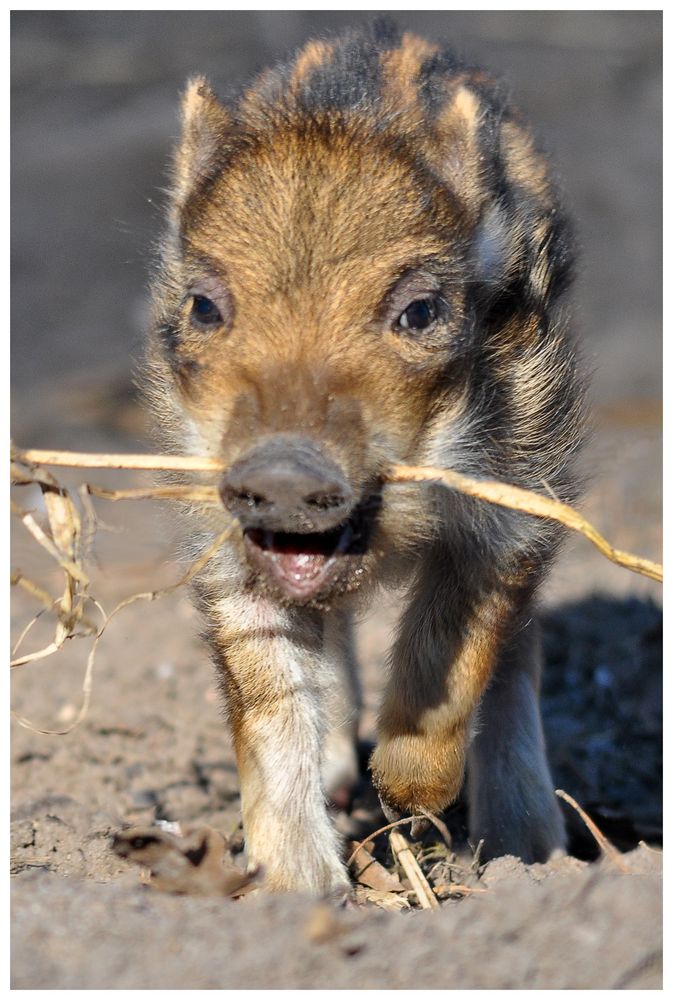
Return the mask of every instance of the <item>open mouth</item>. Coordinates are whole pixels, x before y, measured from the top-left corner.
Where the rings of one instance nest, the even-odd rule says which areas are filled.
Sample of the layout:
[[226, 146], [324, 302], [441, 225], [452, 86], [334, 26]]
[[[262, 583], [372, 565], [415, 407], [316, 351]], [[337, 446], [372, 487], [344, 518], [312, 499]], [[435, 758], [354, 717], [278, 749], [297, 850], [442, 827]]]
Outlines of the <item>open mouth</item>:
[[245, 529], [244, 538], [250, 560], [255, 567], [273, 580], [283, 593], [294, 600], [308, 600], [324, 593], [331, 588], [353, 560], [348, 558], [362, 556], [367, 550], [369, 531], [369, 520], [358, 512], [343, 524], [324, 532], [302, 533], [271, 531], [260, 528]]

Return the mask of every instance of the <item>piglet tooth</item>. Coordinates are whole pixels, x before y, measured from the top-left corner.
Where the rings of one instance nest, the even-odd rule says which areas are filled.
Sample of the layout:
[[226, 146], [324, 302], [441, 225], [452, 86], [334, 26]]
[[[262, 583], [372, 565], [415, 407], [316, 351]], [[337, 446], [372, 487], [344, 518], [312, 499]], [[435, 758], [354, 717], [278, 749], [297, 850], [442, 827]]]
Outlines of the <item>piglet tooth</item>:
[[263, 532], [263, 547], [265, 550], [269, 550], [273, 548], [273, 541], [274, 533], [268, 529]]

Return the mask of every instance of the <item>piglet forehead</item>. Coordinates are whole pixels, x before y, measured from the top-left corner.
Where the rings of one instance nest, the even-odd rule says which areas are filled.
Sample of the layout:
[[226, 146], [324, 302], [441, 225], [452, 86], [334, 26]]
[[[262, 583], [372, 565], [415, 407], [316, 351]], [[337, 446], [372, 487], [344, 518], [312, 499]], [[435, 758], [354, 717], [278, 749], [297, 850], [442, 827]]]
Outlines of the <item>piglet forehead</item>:
[[314, 281], [324, 285], [327, 275], [340, 282], [354, 280], [365, 269], [375, 283], [378, 274], [389, 276], [408, 269], [410, 263], [450, 252], [451, 243], [460, 241], [461, 218], [452, 195], [408, 158], [390, 150], [385, 142], [356, 141], [356, 136], [347, 129], [333, 133], [282, 131], [268, 135], [263, 143], [234, 157], [199, 203], [185, 230], [189, 242], [222, 262], [231, 274], [257, 284], [266, 292]]

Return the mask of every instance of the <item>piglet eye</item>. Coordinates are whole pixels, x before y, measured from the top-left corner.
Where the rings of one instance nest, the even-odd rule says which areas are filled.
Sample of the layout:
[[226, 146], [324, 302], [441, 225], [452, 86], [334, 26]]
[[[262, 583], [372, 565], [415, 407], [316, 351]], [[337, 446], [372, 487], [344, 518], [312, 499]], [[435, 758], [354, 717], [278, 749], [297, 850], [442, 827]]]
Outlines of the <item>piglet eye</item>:
[[422, 331], [430, 327], [436, 321], [438, 314], [438, 305], [436, 300], [431, 298], [422, 298], [413, 301], [400, 316], [397, 322], [398, 328], [411, 332]]
[[222, 324], [222, 317], [217, 307], [209, 298], [199, 295], [194, 295], [192, 299], [191, 319], [198, 325], [206, 326]]

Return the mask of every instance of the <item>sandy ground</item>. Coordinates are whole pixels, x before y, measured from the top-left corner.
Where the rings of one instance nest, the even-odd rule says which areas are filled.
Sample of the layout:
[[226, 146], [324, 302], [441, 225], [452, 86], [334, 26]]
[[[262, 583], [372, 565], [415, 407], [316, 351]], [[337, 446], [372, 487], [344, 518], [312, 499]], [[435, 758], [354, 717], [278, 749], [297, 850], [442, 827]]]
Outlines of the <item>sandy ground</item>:
[[[620, 876], [608, 871], [526, 872], [512, 865], [499, 883], [494, 877], [484, 896], [445, 906], [439, 913], [415, 912], [403, 916], [377, 911], [337, 916], [332, 937], [312, 941], [311, 923], [317, 904], [301, 897], [251, 899], [243, 903], [171, 897], [120, 885], [78, 884], [35, 873], [27, 877], [16, 900], [34, 916], [25, 922], [15, 953], [15, 988], [106, 988], [297, 989], [517, 989], [656, 989], [660, 987], [660, 945], [657, 931], [650, 923], [661, 896], [658, 858], [641, 853], [629, 859], [637, 873]], [[47, 911], [53, 915], [49, 925], [39, 916]]]
[[[18, 988], [659, 988], [661, 984], [661, 621], [659, 585], [619, 570], [579, 539], [570, 541], [543, 595], [547, 661], [543, 706], [554, 780], [579, 800], [622, 851], [623, 872], [606, 859], [597, 863], [592, 838], [570, 810], [567, 814], [574, 857], [527, 869], [514, 859], [501, 859], [473, 873], [473, 886], [487, 891], [444, 901], [438, 913], [387, 913], [375, 908], [337, 913], [323, 941], [311, 934], [316, 904], [306, 898], [253, 896], [241, 901], [176, 897], [150, 890], [110, 848], [111, 834], [123, 825], [165, 820], [235, 832], [239, 822], [238, 780], [208, 658], [186, 594], [133, 604], [114, 619], [98, 650], [90, 710], [69, 736], [45, 736], [13, 722], [12, 759], [13, 987]], [[136, 351], [143, 320], [144, 251], [159, 222], [146, 202], [161, 181], [180, 80], [196, 67], [233, 78], [314, 31], [315, 24], [341, 23], [346, 15], [219, 15], [219, 21], [192, 19], [138, 15], [132, 34], [119, 14], [15, 14], [14, 437], [23, 445], [138, 451], [144, 447], [144, 423], [129, 388], [130, 352]], [[515, 17], [422, 14], [420, 27], [454, 39], [514, 80], [521, 100], [558, 154], [588, 253], [578, 293], [587, 354], [597, 365], [595, 434], [586, 459], [594, 477], [584, 510], [617, 546], [657, 559], [661, 551], [661, 400], [657, 261], [659, 60], [657, 19], [639, 15]], [[98, 508], [113, 530], [99, 530], [91, 564], [93, 591], [108, 610], [122, 597], [176, 580], [168, 521], [148, 504]], [[39, 729], [66, 729], [78, 712], [89, 640], [82, 638], [55, 656], [14, 671], [12, 707]], [[359, 646], [365, 689], [362, 738], [371, 741], [394, 605], [393, 599], [360, 625]], [[13, 564], [56, 594], [59, 576], [18, 525], [13, 537]], [[36, 611], [34, 601], [16, 592], [11, 615], [14, 641]], [[468, 866], [460, 804], [447, 816], [461, 861]], [[48, 624], [41, 619], [25, 642], [30, 649], [48, 641]], [[40, 512], [39, 495], [24, 489], [16, 500]], [[217, 61], [216, 26], [230, 60]], [[95, 474], [96, 483], [121, 485], [121, 478]], [[152, 39], [157, 56], [151, 65], [142, 57]], [[384, 837], [378, 855], [389, 864]]]

